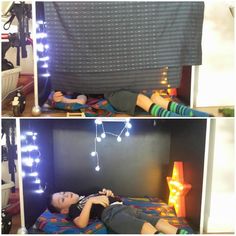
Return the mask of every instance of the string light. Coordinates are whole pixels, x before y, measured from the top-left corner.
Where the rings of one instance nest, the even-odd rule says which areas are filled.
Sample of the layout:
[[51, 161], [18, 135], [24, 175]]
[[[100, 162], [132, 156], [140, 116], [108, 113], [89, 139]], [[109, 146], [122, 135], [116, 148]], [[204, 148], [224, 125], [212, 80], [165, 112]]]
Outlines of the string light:
[[37, 190], [34, 191], [39, 194], [43, 193], [46, 187], [43, 190], [41, 183], [40, 175], [38, 171], [38, 166], [41, 161], [41, 153], [40, 153], [38, 145], [36, 143], [38, 134], [36, 132], [28, 131], [24, 132], [21, 136], [21, 150], [23, 158], [22, 159], [22, 165], [30, 168], [31, 169], [27, 168], [27, 172], [22, 172], [22, 176], [25, 178], [27, 176], [31, 178], [32, 183], [36, 185]]
[[[99, 156], [97, 150], [97, 143], [99, 143], [109, 135], [112, 136], [116, 137], [117, 142], [121, 142], [122, 140], [122, 134], [125, 133], [125, 136], [128, 137], [130, 136], [129, 129], [133, 128], [132, 127], [132, 124], [130, 123], [130, 119], [114, 119], [116, 118], [110, 119], [106, 118], [102, 119], [100, 118], [95, 120], [96, 130], [94, 141], [94, 151], [93, 151], [89, 154], [93, 157], [96, 157], [96, 163], [95, 170], [98, 171], [101, 169], [99, 163]], [[120, 122], [124, 124], [124, 125], [120, 132], [117, 134], [110, 132], [106, 131], [105, 128], [104, 123], [106, 122]], [[101, 131], [101, 133], [98, 133], [98, 131]]]
[[37, 57], [39, 73], [39, 77], [47, 78], [50, 77], [50, 73], [48, 71], [48, 64], [45, 62], [49, 61], [48, 52], [49, 46], [47, 43], [47, 36], [48, 36], [46, 32], [46, 22], [42, 21], [44, 20], [39, 20], [35, 23], [37, 23], [36, 33], [37, 43], [36, 47], [37, 49]]

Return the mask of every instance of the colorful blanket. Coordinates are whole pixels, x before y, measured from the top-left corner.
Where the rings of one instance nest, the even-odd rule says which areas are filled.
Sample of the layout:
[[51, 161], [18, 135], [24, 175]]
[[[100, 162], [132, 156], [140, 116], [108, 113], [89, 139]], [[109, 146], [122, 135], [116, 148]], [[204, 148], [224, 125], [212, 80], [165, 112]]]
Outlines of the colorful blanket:
[[[109, 117], [116, 113], [118, 113], [107, 100], [101, 97], [95, 98], [88, 98], [88, 100], [86, 104], [73, 103], [69, 104], [64, 103], [60, 102], [54, 102], [52, 98], [54, 93], [55, 92], [51, 92], [48, 99], [47, 104], [52, 108], [61, 110], [71, 112], [81, 111], [84, 112], [86, 117], [96, 117], [98, 116]], [[66, 97], [70, 98], [69, 96]]]
[[[77, 228], [72, 222], [66, 220], [66, 215], [60, 214], [51, 213], [47, 210], [44, 211], [40, 217], [36, 220], [36, 225], [38, 228], [46, 233], [59, 234], [105, 234], [109, 233], [108, 231], [101, 221], [97, 220], [91, 220], [86, 228], [82, 229]], [[155, 215], [160, 215], [164, 219], [165, 219], [171, 224], [179, 228], [185, 228], [188, 232], [193, 233], [193, 231], [184, 218], [177, 217], [173, 209], [161, 200], [157, 198], [146, 197], [144, 198], [133, 198], [127, 197], [129, 198], [122, 197], [124, 204], [127, 205], [133, 206], [133, 207], [142, 209], [146, 214]]]

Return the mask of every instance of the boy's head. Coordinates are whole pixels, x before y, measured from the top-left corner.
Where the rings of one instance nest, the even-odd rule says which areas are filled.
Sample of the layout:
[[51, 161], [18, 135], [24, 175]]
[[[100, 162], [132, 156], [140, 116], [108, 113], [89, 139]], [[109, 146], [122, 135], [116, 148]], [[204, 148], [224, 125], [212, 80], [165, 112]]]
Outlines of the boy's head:
[[59, 192], [51, 195], [48, 201], [48, 209], [53, 213], [58, 212], [56, 213], [61, 213], [65, 214], [68, 213], [69, 209], [69, 207], [73, 204], [77, 203], [79, 199], [79, 195], [72, 192]]

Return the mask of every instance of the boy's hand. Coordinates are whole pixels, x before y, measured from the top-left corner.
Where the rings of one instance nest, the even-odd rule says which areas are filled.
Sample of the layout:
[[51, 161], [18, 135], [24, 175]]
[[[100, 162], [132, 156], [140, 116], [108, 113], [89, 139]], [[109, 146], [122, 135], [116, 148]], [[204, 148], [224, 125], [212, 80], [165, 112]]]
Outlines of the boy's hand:
[[95, 196], [97, 197], [92, 197], [89, 199], [92, 203], [93, 204], [99, 204], [105, 207], [109, 206], [109, 200], [107, 196]]
[[53, 96], [53, 101], [57, 102], [61, 102], [63, 98], [63, 96], [62, 92], [58, 91], [54, 93]]
[[106, 195], [107, 197], [111, 197], [109, 196], [114, 197], [114, 195], [112, 191], [108, 189], [103, 188], [102, 191], [99, 191], [99, 194], [104, 195]]

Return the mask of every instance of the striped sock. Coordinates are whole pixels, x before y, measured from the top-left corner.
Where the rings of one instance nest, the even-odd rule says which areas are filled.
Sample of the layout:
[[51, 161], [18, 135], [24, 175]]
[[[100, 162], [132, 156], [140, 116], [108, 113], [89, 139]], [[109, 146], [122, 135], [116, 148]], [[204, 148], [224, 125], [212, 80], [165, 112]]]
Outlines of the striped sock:
[[154, 103], [150, 106], [149, 111], [149, 112], [152, 116], [159, 117], [179, 117], [179, 115], [175, 113], [168, 111], [159, 106]]
[[189, 232], [187, 230], [179, 228], [179, 230], [178, 228], [176, 234], [189, 234]]
[[207, 113], [195, 110], [188, 107], [184, 105], [179, 104], [174, 102], [169, 102], [168, 106], [168, 110], [172, 112], [174, 112], [182, 116], [187, 117], [208, 117], [211, 116]]

